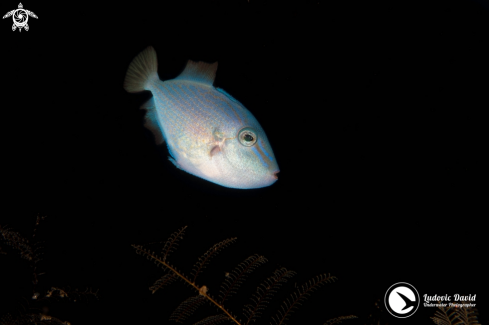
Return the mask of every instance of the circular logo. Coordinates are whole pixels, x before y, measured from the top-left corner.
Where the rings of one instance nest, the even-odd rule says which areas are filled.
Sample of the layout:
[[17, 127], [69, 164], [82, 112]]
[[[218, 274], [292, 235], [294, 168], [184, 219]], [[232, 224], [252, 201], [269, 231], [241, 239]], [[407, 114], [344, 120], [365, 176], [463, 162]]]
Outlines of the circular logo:
[[13, 15], [13, 18], [15, 25], [20, 26], [25, 26], [27, 22], [28, 18], [28, 16], [25, 10], [21, 9], [17, 9]]
[[415, 313], [419, 306], [420, 300], [419, 295], [416, 289], [411, 285], [402, 281], [391, 286], [386, 292], [384, 300], [386, 308], [390, 314], [398, 318], [407, 318]]

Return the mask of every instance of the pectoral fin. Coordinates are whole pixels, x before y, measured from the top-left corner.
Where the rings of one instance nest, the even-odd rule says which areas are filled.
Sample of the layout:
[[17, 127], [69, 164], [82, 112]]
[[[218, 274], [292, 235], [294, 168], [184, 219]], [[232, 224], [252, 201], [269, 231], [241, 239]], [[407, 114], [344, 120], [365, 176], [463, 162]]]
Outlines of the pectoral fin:
[[216, 145], [210, 150], [210, 154], [211, 158], [215, 155], [221, 151], [221, 150], [219, 146], [220, 145]]

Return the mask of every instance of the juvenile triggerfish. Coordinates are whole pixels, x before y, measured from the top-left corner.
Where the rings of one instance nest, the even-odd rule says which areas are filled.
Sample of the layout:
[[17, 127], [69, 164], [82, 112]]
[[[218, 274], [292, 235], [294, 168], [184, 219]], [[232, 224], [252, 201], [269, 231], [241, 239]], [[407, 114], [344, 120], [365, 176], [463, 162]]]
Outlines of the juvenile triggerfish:
[[158, 144], [166, 141], [170, 155], [169, 160], [178, 168], [203, 179], [229, 188], [247, 189], [265, 187], [275, 183], [279, 169], [270, 144], [262, 128], [254, 116], [238, 101], [222, 89], [213, 87], [218, 62], [212, 64], [201, 62], [188, 61], [183, 72], [174, 79], [161, 81], [157, 72], [157, 56], [153, 47], [148, 47], [132, 60], [127, 72], [124, 83], [125, 90], [129, 92], [151, 91], [153, 97], [140, 108], [146, 109], [145, 126], [152, 131]]

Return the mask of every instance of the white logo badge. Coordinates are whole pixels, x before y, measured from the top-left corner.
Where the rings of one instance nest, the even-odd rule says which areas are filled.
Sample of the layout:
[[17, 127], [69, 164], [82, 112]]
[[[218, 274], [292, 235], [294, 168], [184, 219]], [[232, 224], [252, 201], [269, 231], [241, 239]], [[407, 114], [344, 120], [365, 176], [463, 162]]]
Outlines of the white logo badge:
[[27, 23], [28, 19], [29, 15], [30, 16], [37, 19], [39, 17], [32, 12], [28, 10], [23, 9], [23, 7], [21, 3], [19, 3], [18, 8], [9, 12], [3, 16], [3, 19], [12, 16], [14, 24], [12, 26], [12, 30], [15, 31], [18, 27], [19, 31], [19, 33], [23, 27], [27, 32], [29, 29], [29, 27]]
[[384, 300], [386, 308], [390, 314], [398, 318], [406, 318], [414, 314], [419, 306], [420, 300], [419, 295], [417, 291], [413, 286], [408, 283], [403, 282], [399, 282], [391, 286], [387, 291]]

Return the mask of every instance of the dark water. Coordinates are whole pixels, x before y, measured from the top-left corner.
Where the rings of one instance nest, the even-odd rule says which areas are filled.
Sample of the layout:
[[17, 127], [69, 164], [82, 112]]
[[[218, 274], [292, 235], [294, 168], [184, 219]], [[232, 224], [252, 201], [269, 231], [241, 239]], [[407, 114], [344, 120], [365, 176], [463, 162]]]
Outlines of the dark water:
[[[76, 324], [137, 323], [165, 323], [180, 301], [196, 293], [182, 283], [175, 283], [152, 296], [148, 287], [164, 273], [129, 246], [164, 240], [174, 231], [188, 224], [184, 241], [168, 259], [188, 276], [195, 261], [212, 245], [231, 236], [239, 240], [216, 257], [199, 280], [217, 297], [224, 274], [251, 254], [263, 254], [270, 262], [256, 270], [228, 305], [238, 317], [258, 284], [281, 265], [298, 273], [277, 295], [261, 319], [265, 324], [295, 287], [325, 272], [336, 276], [338, 281], [320, 288], [292, 315], [288, 324], [323, 324], [330, 318], [352, 314], [360, 317], [344, 324], [378, 324], [367, 316], [377, 312], [374, 305], [396, 281], [413, 284], [421, 295], [476, 295], [482, 325], [489, 320], [487, 281], [482, 263], [487, 259], [483, 156], [483, 114], [487, 109], [487, 44], [489, 12], [481, 1], [431, 1], [403, 3], [329, 2], [276, 3], [249, 0], [177, 5], [139, 1], [131, 5], [67, 4], [63, 7], [37, 3], [22, 3], [40, 19], [29, 18], [30, 31], [11, 32], [11, 19], [1, 23], [3, 172], [0, 226], [7, 225], [30, 237], [37, 213], [48, 216], [35, 235], [45, 242], [38, 289], [45, 293], [50, 287], [98, 289], [99, 299], [73, 303], [51, 302], [49, 314]], [[151, 133], [143, 128], [143, 113], [138, 108], [150, 94], [128, 94], [121, 88], [128, 64], [140, 51], [151, 44], [158, 53], [160, 78], [174, 78], [183, 68], [187, 59], [219, 62], [216, 84], [242, 102], [257, 118], [268, 135], [281, 171], [277, 184], [258, 190], [230, 190], [179, 171], [168, 161], [166, 147], [155, 147]], [[0, 255], [0, 314], [18, 311], [32, 293], [29, 264], [0, 242], [7, 255]], [[381, 324], [430, 323], [436, 309], [421, 307], [409, 319], [398, 319], [382, 311]], [[211, 306], [205, 306], [188, 323], [219, 312]], [[3, 13], [16, 8], [17, 3], [2, 3]]]

